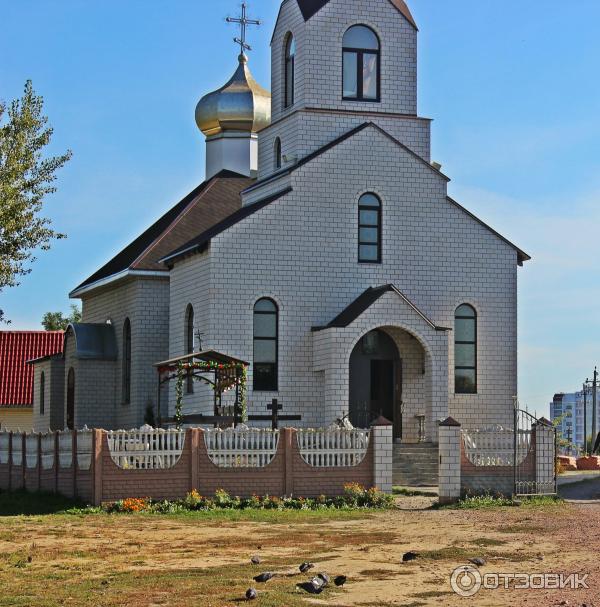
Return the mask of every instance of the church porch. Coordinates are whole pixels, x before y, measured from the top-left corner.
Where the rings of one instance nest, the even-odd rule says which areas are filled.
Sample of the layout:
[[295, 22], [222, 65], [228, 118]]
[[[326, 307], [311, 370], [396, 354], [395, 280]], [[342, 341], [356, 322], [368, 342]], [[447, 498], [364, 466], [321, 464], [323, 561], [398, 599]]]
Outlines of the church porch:
[[347, 415], [355, 426], [365, 427], [374, 419], [382, 415], [392, 421], [394, 442], [400, 444], [438, 443], [437, 422], [448, 416], [448, 331], [435, 325], [421, 313], [394, 287], [387, 286], [367, 290], [326, 327], [315, 329], [313, 333], [313, 353], [314, 369], [323, 377], [324, 415], [327, 420]]

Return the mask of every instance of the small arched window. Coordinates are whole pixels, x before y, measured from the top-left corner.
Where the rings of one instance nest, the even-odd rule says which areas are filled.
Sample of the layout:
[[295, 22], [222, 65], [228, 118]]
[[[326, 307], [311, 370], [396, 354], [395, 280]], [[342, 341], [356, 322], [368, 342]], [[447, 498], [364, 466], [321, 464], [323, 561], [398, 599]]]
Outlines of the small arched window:
[[40, 415], [44, 415], [45, 413], [45, 374], [42, 370], [40, 377]]
[[381, 263], [382, 256], [381, 251], [381, 225], [382, 211], [380, 199], [374, 193], [367, 193], [362, 195], [359, 201], [358, 222], [358, 260], [362, 263]]
[[[185, 317], [185, 354], [191, 354], [194, 352], [194, 310], [192, 304], [187, 305]], [[186, 392], [191, 395], [194, 391], [193, 378], [191, 375], [187, 377], [186, 386]]]
[[462, 304], [455, 311], [455, 393], [460, 394], [473, 394], [477, 393], [477, 315], [475, 309], [471, 306], [467, 304]]
[[123, 329], [122, 363], [122, 402], [125, 404], [129, 404], [131, 400], [131, 348], [132, 344], [131, 329], [131, 324], [129, 318], [126, 318], [124, 322]]
[[282, 151], [281, 140], [278, 136], [275, 140], [274, 149], [274, 167], [276, 170], [282, 168]]
[[266, 297], [257, 301], [254, 307], [253, 322], [253, 386], [255, 391], [277, 391], [278, 387], [278, 308], [274, 301]]
[[296, 45], [293, 35], [291, 33], [287, 35], [285, 50], [285, 80], [284, 103], [285, 108], [291, 107], [294, 103], [295, 89], [295, 67]]
[[363, 25], [355, 25], [348, 29], [343, 38], [343, 99], [347, 100], [376, 102], [380, 100], [380, 45], [378, 37], [372, 29]]

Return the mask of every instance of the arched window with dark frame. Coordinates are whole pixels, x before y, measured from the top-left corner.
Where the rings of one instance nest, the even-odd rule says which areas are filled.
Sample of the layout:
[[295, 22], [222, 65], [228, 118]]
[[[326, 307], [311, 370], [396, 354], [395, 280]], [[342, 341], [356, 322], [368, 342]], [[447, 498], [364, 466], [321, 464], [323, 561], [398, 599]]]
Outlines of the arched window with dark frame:
[[455, 329], [454, 333], [455, 343], [455, 394], [477, 394], [477, 314], [474, 308], [468, 304], [462, 304], [455, 310]]
[[295, 68], [296, 46], [295, 40], [292, 34], [290, 32], [286, 38], [285, 51], [285, 70], [284, 78], [285, 82], [284, 99], [284, 107], [286, 108], [290, 107], [294, 104], [295, 92]]
[[274, 167], [276, 170], [282, 168], [282, 151], [281, 138], [277, 137], [274, 144]]
[[343, 100], [379, 102], [380, 98], [380, 43], [377, 34], [370, 28], [364, 25], [354, 25], [347, 30], [343, 38]]
[[129, 318], [126, 318], [123, 325], [123, 336], [122, 359], [122, 402], [125, 404], [129, 404], [131, 400], [131, 357], [132, 347], [131, 324]]
[[42, 370], [40, 377], [40, 415], [44, 415], [45, 413], [45, 374]]
[[[194, 310], [192, 304], [187, 305], [185, 317], [185, 354], [191, 354], [194, 352]], [[193, 376], [188, 376], [186, 382], [186, 392], [191, 395], [194, 391]]]
[[253, 387], [255, 391], [277, 391], [278, 387], [278, 307], [272, 299], [262, 298], [255, 303], [253, 317]]
[[358, 261], [361, 263], [381, 263], [382, 258], [381, 245], [382, 217], [382, 207], [380, 198], [372, 193], [364, 193], [359, 200], [358, 215]]

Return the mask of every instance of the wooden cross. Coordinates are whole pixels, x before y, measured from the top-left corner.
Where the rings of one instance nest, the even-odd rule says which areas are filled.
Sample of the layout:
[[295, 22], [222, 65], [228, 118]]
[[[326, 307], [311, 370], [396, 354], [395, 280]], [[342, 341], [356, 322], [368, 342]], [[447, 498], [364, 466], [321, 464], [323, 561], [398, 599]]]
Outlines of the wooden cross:
[[267, 405], [267, 409], [271, 411], [272, 430], [278, 429], [278, 412], [284, 408], [281, 404], [278, 404], [278, 400], [274, 398], [271, 404]]
[[246, 29], [248, 25], [254, 25], [258, 26], [261, 25], [261, 21], [248, 18], [246, 14], [247, 5], [243, 1], [241, 5], [242, 11], [241, 17], [233, 18], [235, 17], [227, 17], [226, 20], [229, 23], [235, 23], [240, 25], [240, 37], [235, 37], [234, 42], [240, 46], [242, 56], [246, 50], [251, 51], [252, 49], [250, 45], [246, 43]]

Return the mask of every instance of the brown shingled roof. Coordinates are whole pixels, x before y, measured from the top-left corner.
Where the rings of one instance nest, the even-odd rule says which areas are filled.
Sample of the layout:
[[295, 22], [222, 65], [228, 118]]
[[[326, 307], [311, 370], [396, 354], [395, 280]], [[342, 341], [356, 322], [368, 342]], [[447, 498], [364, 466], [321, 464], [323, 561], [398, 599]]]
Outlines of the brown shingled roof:
[[189, 241], [200, 233], [204, 232], [233, 213], [241, 207], [240, 192], [251, 185], [255, 180], [236, 173], [224, 170], [219, 173], [196, 188], [108, 262], [78, 286], [73, 292], [126, 270], [166, 271], [164, 265], [157, 263], [160, 258]]

